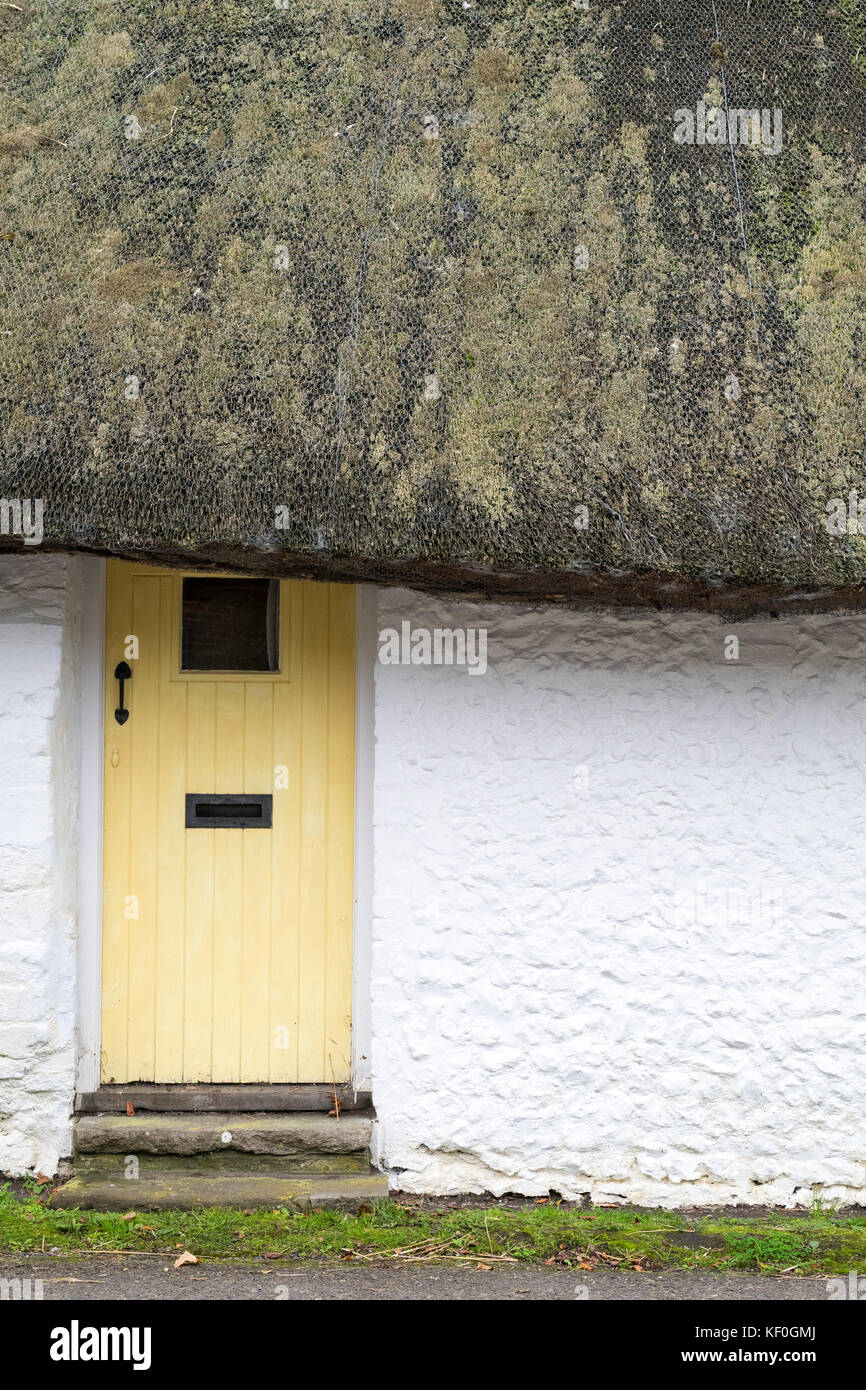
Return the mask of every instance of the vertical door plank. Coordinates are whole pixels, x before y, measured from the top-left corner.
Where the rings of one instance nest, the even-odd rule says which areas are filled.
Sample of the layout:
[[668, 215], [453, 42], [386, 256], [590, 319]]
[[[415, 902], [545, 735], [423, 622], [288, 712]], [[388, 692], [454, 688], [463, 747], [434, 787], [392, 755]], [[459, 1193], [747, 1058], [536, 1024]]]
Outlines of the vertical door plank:
[[136, 896], [139, 916], [128, 921], [129, 965], [128, 1080], [153, 1080], [155, 1053], [157, 871], [158, 781], [160, 726], [160, 578], [139, 572], [132, 577], [132, 632], [139, 640], [139, 659], [130, 662], [134, 700], [127, 726], [131, 731], [133, 776], [130, 852], [130, 892]]
[[[124, 915], [126, 897], [131, 893], [129, 856], [132, 773], [131, 736], [129, 721], [121, 727], [113, 717], [117, 702], [117, 684], [112, 673], [124, 656], [124, 639], [131, 630], [132, 612], [132, 567], [116, 561], [107, 562], [105, 709], [103, 929], [102, 938], [103, 962], [102, 973], [101, 1080], [106, 1083], [128, 1081], [127, 1060], [128, 974], [128, 923]], [[128, 686], [127, 707], [134, 698]]]
[[301, 682], [301, 821], [300, 942], [299, 1071], [301, 1078], [312, 1081], [329, 1080], [325, 1051], [325, 960], [327, 783], [326, 760], [328, 716], [327, 671], [329, 645], [328, 620], [328, 592], [326, 584], [309, 583], [303, 590], [302, 606], [303, 612]]
[[[236, 829], [214, 829], [215, 857], [213, 922], [214, 960], [213, 991], [213, 1042], [212, 1073], [214, 1080], [241, 1081], [241, 981], [243, 914], [243, 831]], [[215, 791], [219, 793], [238, 793], [244, 791], [245, 687], [242, 680], [223, 678], [217, 680], [215, 762]], [[187, 833], [192, 837], [202, 832], [193, 829]]]
[[270, 959], [270, 1034], [272, 1041], [269, 1079], [273, 1082], [298, 1082], [298, 1026], [300, 943], [299, 926], [301, 862], [300, 849], [301, 771], [301, 667], [303, 643], [302, 582], [285, 580], [281, 584], [281, 603], [289, 619], [280, 663], [290, 679], [275, 686], [273, 763], [288, 770], [288, 787], [274, 790], [274, 825], [271, 872], [272, 929]]
[[[216, 832], [208, 828], [184, 832], [186, 843], [184, 1001], [184, 1042], [183, 1077], [185, 1081], [211, 1080], [212, 993], [213, 989], [214, 839]], [[199, 793], [214, 792], [216, 724], [216, 685], [208, 683], [189, 683], [186, 746], [186, 790]]]
[[160, 578], [160, 724], [157, 821], [157, 889], [155, 1079], [165, 1083], [183, 1081], [183, 1047], [185, 1008], [185, 810], [187, 719], [187, 683], [173, 679], [177, 672], [179, 657], [180, 579], [170, 576]]
[[[242, 921], [239, 925], [242, 945], [241, 973], [241, 1080], [260, 1081], [269, 1075], [271, 1040], [269, 1033], [270, 1001], [271, 864], [273, 836], [279, 834], [280, 806], [277, 801], [273, 808], [273, 830], [246, 829], [226, 832], [239, 841], [243, 857], [243, 886]], [[273, 794], [273, 683], [249, 683], [246, 687], [244, 762], [244, 792]]]
[[329, 644], [327, 702], [329, 714], [326, 757], [326, 775], [328, 792], [326, 833], [327, 865], [325, 1049], [329, 1080], [349, 1081], [351, 1069], [352, 943], [353, 917], [354, 838], [355, 696], [355, 588], [337, 584], [329, 586]]

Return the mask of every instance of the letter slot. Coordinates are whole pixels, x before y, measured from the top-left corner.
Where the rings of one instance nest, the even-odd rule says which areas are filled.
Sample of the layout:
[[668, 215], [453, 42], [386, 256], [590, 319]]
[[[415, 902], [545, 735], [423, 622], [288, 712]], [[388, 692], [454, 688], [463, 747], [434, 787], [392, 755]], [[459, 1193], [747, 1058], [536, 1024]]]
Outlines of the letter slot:
[[272, 828], [272, 794], [186, 794], [186, 828]]

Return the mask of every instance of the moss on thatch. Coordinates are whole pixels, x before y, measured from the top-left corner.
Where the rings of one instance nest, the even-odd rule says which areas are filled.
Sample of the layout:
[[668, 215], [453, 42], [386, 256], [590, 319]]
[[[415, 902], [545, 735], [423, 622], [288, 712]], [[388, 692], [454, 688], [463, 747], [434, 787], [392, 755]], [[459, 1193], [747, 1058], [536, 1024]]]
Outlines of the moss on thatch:
[[[866, 15], [860, 0], [698, 0], [692, 7], [558, 0], [271, 0], [29, 0], [24, 9], [0, 8], [0, 196], [2, 496], [44, 497], [47, 542], [177, 559], [212, 552], [233, 563], [295, 566], [305, 554], [404, 576], [436, 571], [546, 572], [552, 593], [561, 575], [612, 571], [763, 585], [858, 585], [866, 576], [866, 536], [827, 534], [826, 502], [859, 487], [864, 496], [866, 245]], [[781, 152], [675, 143], [675, 111], [710, 106], [782, 110]]]

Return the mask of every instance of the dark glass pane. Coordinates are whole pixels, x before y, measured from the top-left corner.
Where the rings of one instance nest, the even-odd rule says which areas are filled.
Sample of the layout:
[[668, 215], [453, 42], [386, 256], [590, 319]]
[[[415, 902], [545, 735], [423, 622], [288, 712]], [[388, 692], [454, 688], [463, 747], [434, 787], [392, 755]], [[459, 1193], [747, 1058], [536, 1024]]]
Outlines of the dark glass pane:
[[183, 580], [181, 670], [190, 671], [274, 671], [279, 669], [278, 636], [278, 580], [221, 578], [187, 578]]

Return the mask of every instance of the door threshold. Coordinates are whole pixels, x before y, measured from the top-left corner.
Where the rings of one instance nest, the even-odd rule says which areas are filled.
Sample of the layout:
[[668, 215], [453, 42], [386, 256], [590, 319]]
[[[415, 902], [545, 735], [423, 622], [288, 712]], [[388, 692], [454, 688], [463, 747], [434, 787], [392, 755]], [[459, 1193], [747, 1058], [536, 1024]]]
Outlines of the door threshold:
[[329, 1083], [263, 1084], [213, 1084], [126, 1083], [103, 1085], [94, 1091], [77, 1093], [76, 1110], [78, 1114], [125, 1112], [129, 1102], [135, 1111], [174, 1112], [253, 1112], [330, 1111], [335, 1109], [335, 1098], [339, 1103], [339, 1109], [347, 1111], [366, 1110], [371, 1107], [371, 1092], [357, 1091], [350, 1085]]

